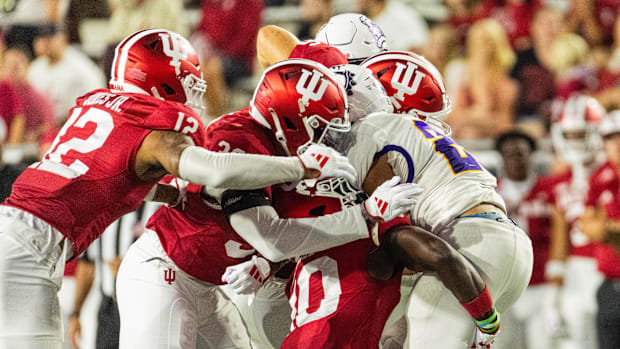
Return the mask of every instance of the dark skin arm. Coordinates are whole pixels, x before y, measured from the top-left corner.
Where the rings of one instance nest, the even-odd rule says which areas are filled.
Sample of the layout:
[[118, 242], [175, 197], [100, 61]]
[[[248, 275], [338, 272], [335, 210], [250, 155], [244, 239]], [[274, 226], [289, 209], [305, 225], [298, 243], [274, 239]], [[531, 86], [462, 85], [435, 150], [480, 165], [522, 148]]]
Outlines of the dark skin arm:
[[[372, 262], [386, 265], [384, 263], [401, 264], [411, 270], [436, 273], [443, 283], [455, 296], [462, 303], [467, 303], [476, 298], [485, 289], [485, 284], [473, 265], [444, 240], [437, 236], [419, 227], [408, 226], [394, 227], [383, 235], [381, 247], [371, 255], [370, 259], [376, 259]], [[387, 155], [383, 155], [375, 161], [369, 172], [363, 185], [364, 191], [368, 193], [374, 191], [376, 187], [395, 174], [387, 160]], [[372, 270], [368, 271], [375, 276]]]

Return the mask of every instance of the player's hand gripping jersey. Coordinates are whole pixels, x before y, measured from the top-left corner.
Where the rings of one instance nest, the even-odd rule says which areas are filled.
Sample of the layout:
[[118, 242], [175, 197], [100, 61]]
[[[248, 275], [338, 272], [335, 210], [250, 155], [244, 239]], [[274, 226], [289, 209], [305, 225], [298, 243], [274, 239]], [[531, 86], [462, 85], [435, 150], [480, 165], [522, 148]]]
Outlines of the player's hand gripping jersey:
[[[376, 348], [386, 320], [400, 298], [400, 272], [389, 281], [381, 281], [371, 278], [366, 269], [366, 257], [375, 247], [371, 239], [363, 239], [300, 258], [292, 276], [289, 292], [289, 299], [293, 312], [292, 331], [282, 344], [282, 348]], [[340, 211], [345, 207], [361, 202], [365, 197], [364, 193], [357, 190], [343, 179], [329, 178], [318, 181], [313, 187], [303, 180], [295, 188], [275, 187], [273, 191], [274, 206], [281, 217], [295, 218], [314, 217]], [[381, 225], [379, 229], [386, 230], [395, 225], [409, 224], [409, 220], [401, 217]]]
[[411, 213], [411, 219], [413, 223], [434, 232], [469, 209], [481, 203], [489, 203], [505, 210], [504, 200], [495, 192], [496, 178], [485, 170], [481, 164], [460, 146], [432, 126], [417, 118], [403, 114], [377, 113], [369, 116], [354, 124], [353, 131], [355, 138], [354, 144], [348, 153], [349, 160], [357, 170], [358, 180], [362, 183], [374, 161], [378, 157], [387, 154], [389, 162], [396, 174], [408, 182], [415, 182], [425, 189]]
[[14, 182], [12, 194], [5, 203], [31, 213], [52, 225], [73, 242], [74, 255], [78, 255], [103, 232], [106, 227], [119, 217], [137, 209], [148, 192], [158, 180], [145, 181], [138, 178], [134, 171], [136, 153], [145, 137], [153, 130], [174, 130], [190, 136], [197, 147], [203, 145], [205, 136], [204, 128], [198, 116], [191, 108], [180, 103], [156, 99], [147, 95], [131, 93], [114, 93], [107, 89], [93, 91], [77, 99], [75, 107], [70, 110], [69, 118], [41, 162], [32, 165]]

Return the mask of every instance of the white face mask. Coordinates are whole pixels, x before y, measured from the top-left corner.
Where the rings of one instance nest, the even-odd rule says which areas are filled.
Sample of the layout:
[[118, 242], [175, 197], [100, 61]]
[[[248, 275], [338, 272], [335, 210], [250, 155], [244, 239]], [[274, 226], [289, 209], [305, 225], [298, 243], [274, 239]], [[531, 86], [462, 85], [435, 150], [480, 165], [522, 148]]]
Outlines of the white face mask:
[[183, 87], [186, 96], [186, 100], [185, 104], [191, 108], [201, 117], [202, 117], [205, 111], [204, 100], [203, 96], [206, 91], [207, 86], [206, 82], [202, 79], [192, 74], [188, 74], [185, 78], [181, 79], [181, 83]]

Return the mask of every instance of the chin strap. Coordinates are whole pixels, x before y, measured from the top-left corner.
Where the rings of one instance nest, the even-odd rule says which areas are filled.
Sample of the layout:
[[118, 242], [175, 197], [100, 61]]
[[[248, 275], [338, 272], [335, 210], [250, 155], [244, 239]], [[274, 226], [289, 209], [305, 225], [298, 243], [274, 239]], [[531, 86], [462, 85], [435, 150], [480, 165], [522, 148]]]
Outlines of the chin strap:
[[287, 141], [283, 131], [278, 117], [276, 113], [272, 108], [268, 108], [269, 111], [274, 121], [274, 124], [276, 128], [275, 136], [277, 140], [281, 145], [288, 156], [291, 156], [287, 146]]

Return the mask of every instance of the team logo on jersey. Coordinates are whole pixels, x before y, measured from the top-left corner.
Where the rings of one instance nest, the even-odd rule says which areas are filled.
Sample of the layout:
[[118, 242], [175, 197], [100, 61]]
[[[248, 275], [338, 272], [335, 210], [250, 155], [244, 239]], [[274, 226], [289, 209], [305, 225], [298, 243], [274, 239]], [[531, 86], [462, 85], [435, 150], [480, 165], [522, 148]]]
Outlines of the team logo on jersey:
[[402, 107], [398, 101], [403, 101], [406, 95], [412, 95], [416, 93], [420, 85], [422, 80], [425, 76], [425, 74], [417, 69], [417, 65], [411, 62], [407, 62], [406, 66], [400, 62], [396, 62], [396, 68], [391, 81], [392, 87], [398, 91], [392, 96], [389, 98], [393, 101], [391, 102], [398, 108]]
[[302, 96], [299, 100], [299, 108], [301, 113], [305, 112], [305, 108], [309, 105], [309, 101], [319, 101], [323, 96], [329, 84], [325, 79], [322, 79], [323, 73], [316, 70], [310, 71], [302, 68], [302, 75], [297, 83], [296, 88], [297, 92]]
[[187, 52], [182, 49], [178, 35], [171, 35], [167, 33], [160, 33], [159, 35], [162, 40], [163, 50], [164, 54], [171, 58], [170, 65], [175, 67], [175, 71], [177, 75], [180, 74], [180, 70], [181, 60], [187, 59]]
[[170, 268], [169, 268], [165, 270], [164, 271], [164, 279], [170, 286], [176, 279], [176, 271]]

